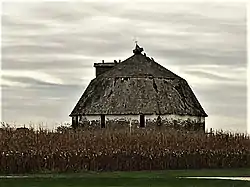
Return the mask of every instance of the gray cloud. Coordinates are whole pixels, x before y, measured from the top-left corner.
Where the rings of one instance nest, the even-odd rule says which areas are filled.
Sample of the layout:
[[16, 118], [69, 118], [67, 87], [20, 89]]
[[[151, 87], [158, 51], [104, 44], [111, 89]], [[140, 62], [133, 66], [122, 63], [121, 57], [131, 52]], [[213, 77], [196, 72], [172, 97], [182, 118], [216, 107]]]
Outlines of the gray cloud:
[[5, 87], [2, 88], [2, 94], [3, 100], [2, 104], [3, 110], [3, 119], [9, 119], [18, 123], [41, 120], [39, 121], [43, 122], [51, 121], [54, 122], [60, 122], [64, 118], [68, 116], [70, 112], [69, 110], [73, 109], [74, 105], [78, 100], [79, 95], [83, 92], [85, 86], [73, 85], [53, 85], [29, 80], [30, 83], [32, 83], [32, 87], [27, 88]]
[[[186, 73], [193, 74], [195, 74], [197, 76], [206, 78], [211, 79], [217, 81], [225, 80], [223, 81], [229, 81], [229, 83], [231, 83], [235, 81], [235, 79], [230, 77], [220, 76], [222, 75], [217, 75], [212, 73], [199, 71], [197, 70], [187, 70]], [[245, 84], [244, 87], [246, 86]]]
[[215, 122], [219, 124], [229, 119], [232, 123], [218, 126], [225, 128], [233, 128], [235, 123], [239, 123], [238, 127], [243, 130], [246, 128], [246, 66], [247, 59], [246, 54], [246, 7], [244, 3], [139, 3], [99, 3], [54, 2], [32, 3], [14, 3], [4, 2], [2, 9], [2, 70], [6, 73], [2, 78], [4, 82], [3, 87], [3, 121], [18, 121], [22, 122], [39, 120], [64, 121], [69, 120], [68, 115], [74, 105], [94, 75], [93, 63], [103, 60], [110, 61], [117, 59], [124, 60], [132, 55], [133, 41], [135, 36], [143, 46], [148, 56], [152, 56], [158, 62], [188, 80], [209, 115], [208, 125], [215, 127]]

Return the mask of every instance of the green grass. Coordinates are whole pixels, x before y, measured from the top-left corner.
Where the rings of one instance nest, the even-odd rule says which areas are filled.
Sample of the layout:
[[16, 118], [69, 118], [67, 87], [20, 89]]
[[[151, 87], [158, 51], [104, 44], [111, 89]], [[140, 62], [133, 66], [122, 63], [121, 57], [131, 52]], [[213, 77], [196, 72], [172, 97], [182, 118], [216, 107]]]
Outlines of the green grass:
[[181, 179], [176, 177], [185, 176], [250, 176], [250, 169], [238, 169], [234, 170], [175, 170], [159, 171], [123, 172], [105, 172], [101, 173], [91, 172], [71, 174], [44, 174], [28, 175], [29, 178], [7, 179], [0, 179], [0, 187], [84, 187], [82, 186], [91, 187], [105, 187], [109, 186], [116, 187], [114, 186], [143, 187], [141, 186], [161, 187], [165, 186], [166, 187], [250, 187], [250, 182], [241, 181], [221, 180], [190, 179]]

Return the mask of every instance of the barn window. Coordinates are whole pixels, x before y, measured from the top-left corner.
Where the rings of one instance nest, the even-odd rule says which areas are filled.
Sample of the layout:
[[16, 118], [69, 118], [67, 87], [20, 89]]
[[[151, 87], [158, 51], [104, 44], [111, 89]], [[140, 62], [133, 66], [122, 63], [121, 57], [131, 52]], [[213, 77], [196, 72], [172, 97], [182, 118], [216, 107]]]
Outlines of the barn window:
[[145, 127], [145, 115], [140, 115], [140, 127]]
[[102, 114], [101, 117], [101, 128], [105, 128], [105, 115]]

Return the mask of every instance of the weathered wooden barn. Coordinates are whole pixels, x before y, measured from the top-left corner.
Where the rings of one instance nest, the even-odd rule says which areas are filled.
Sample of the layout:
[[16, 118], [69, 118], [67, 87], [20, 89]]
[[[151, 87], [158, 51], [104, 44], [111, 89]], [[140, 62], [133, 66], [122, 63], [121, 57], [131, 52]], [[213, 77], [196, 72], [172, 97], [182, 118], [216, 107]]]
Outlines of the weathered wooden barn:
[[95, 126], [99, 128], [106, 128], [116, 125], [119, 129], [119, 125], [134, 127], [161, 126], [167, 125], [177, 127], [183, 127], [195, 130], [205, 130], [205, 118], [207, 115], [200, 104], [195, 95], [189, 86], [186, 80], [160, 65], [151, 58], [147, 57], [145, 53], [142, 54], [143, 49], [136, 44], [136, 46], [131, 57], [121, 62], [114, 61], [113, 63], [93, 63], [96, 70], [96, 77], [92, 80], [79, 100], [70, 115], [72, 118], [72, 126], [75, 127], [83, 125]]

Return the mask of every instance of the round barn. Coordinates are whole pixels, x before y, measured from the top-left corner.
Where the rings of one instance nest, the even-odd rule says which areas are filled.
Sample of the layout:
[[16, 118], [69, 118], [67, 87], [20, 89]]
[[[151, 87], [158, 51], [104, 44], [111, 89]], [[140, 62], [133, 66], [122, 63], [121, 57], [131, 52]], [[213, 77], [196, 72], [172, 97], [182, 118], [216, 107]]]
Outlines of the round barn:
[[136, 46], [131, 57], [121, 62], [114, 61], [113, 63], [93, 63], [96, 70], [96, 77], [90, 83], [77, 103], [70, 115], [72, 118], [72, 126], [75, 127], [85, 125], [94, 126], [100, 128], [108, 128], [112, 126], [118, 127], [136, 127], [136, 128], [152, 126], [173, 126], [179, 128], [186, 128], [194, 130], [205, 130], [205, 118], [207, 115], [200, 104], [195, 95], [189, 86], [186, 80], [160, 65], [151, 58], [147, 57], [145, 53], [142, 54], [143, 49], [136, 44]]

